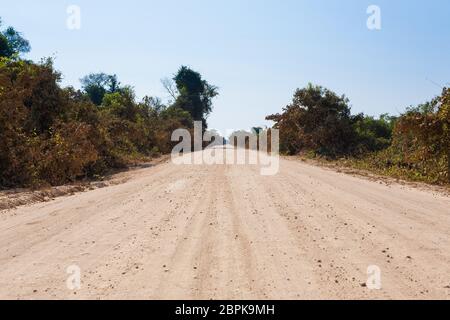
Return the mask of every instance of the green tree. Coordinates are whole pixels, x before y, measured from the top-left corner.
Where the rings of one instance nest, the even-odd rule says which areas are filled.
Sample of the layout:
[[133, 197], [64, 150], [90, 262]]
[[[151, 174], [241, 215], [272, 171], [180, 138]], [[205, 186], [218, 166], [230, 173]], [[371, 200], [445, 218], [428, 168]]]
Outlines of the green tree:
[[260, 135], [260, 134], [264, 129], [260, 127], [253, 127], [252, 130], [252, 132], [258, 136]]
[[137, 120], [139, 110], [138, 106], [135, 101], [135, 94], [133, 89], [129, 86], [125, 86], [122, 90], [110, 93], [106, 93], [103, 98], [102, 109], [105, 109], [119, 118], [128, 120], [134, 122]]
[[320, 86], [314, 86], [310, 83], [306, 88], [298, 89], [294, 95], [293, 102], [285, 108], [283, 114], [279, 114], [268, 116], [267, 120], [275, 121], [275, 127], [280, 129], [281, 133], [280, 138], [280, 150], [290, 153], [297, 153], [304, 148], [325, 156], [334, 157], [346, 154], [350, 152], [354, 146], [356, 133], [353, 127], [354, 120], [351, 115], [348, 99], [344, 96], [339, 96], [333, 92]]
[[257, 139], [257, 150], [261, 149], [260, 148], [260, 143], [259, 138], [261, 134], [264, 130], [263, 128], [259, 127], [253, 127], [252, 130], [251, 130], [254, 135], [256, 135]]
[[[9, 27], [4, 30], [0, 32], [0, 57], [4, 57], [9, 58], [20, 55], [22, 53], [26, 53], [30, 51], [30, 45], [28, 41], [22, 37], [21, 33], [17, 32], [13, 27]], [[0, 18], [0, 26], [1, 28], [2, 22]]]
[[381, 115], [378, 119], [361, 113], [355, 116], [354, 117], [354, 126], [357, 136], [357, 149], [354, 151], [358, 154], [362, 154], [368, 152], [379, 151], [387, 148], [391, 143], [392, 133], [396, 118], [385, 114]]
[[80, 80], [83, 89], [89, 97], [94, 104], [98, 106], [102, 104], [104, 96], [108, 93], [117, 93], [120, 89], [120, 83], [118, 80], [116, 75], [110, 75], [103, 73], [93, 73], [84, 77]]
[[203, 80], [200, 74], [185, 66], [182, 66], [173, 79], [175, 82], [178, 93], [173, 107], [175, 107], [189, 112], [194, 121], [202, 121], [204, 125], [206, 129], [206, 118], [212, 110], [212, 99], [218, 95], [218, 88], [210, 84], [205, 80]]

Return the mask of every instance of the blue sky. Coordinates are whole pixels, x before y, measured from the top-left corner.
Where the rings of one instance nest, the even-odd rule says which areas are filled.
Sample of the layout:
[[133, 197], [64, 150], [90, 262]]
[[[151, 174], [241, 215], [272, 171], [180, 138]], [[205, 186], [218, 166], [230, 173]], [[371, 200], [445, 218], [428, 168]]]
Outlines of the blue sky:
[[[219, 130], [245, 128], [258, 125], [268, 124], [264, 119], [266, 115], [278, 112], [291, 101], [294, 90], [310, 82], [325, 86], [340, 94], [345, 94], [350, 98], [353, 111], [376, 115], [383, 113], [397, 114], [408, 106], [424, 102], [441, 92], [439, 85], [450, 84], [450, 0], [389, 0], [321, 0], [247, 1], [243, 0], [137, 1], [75, 0], [9, 1], [1, 0], [0, 14], [5, 25], [12, 25], [31, 41], [33, 51], [26, 57], [36, 60], [50, 56], [56, 57], [56, 66], [64, 75], [63, 84], [79, 87], [79, 79], [86, 74], [100, 71], [117, 74], [122, 83], [134, 86], [138, 96], [151, 95], [168, 98], [159, 80], [173, 75], [181, 65], [187, 65], [198, 71], [210, 82], [220, 87], [220, 95], [215, 101], [215, 108], [209, 119], [210, 126]], [[368, 5], [377, 5], [381, 8], [382, 28], [378, 31], [371, 31], [365, 26], [368, 16], [366, 12]], [[81, 9], [81, 30], [69, 30], [66, 26], [67, 15], [66, 10], [69, 5], [78, 5]]]

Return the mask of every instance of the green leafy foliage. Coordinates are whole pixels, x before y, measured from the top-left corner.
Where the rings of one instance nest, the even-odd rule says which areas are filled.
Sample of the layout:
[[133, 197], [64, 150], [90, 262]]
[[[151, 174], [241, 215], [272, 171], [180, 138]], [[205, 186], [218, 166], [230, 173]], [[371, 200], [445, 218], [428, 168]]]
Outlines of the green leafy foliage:
[[354, 116], [354, 124], [353, 126], [355, 130], [357, 144], [353, 154], [357, 155], [375, 151], [379, 151], [388, 147], [391, 143], [393, 128], [396, 118], [385, 114], [381, 115], [378, 119], [373, 117], [362, 114]]
[[118, 80], [116, 75], [108, 75], [104, 73], [94, 73], [88, 75], [84, 77], [80, 80], [83, 89], [87, 94], [93, 103], [98, 106], [102, 104], [104, 96], [108, 93], [117, 93], [120, 89], [120, 84]]
[[[30, 51], [30, 45], [28, 41], [22, 37], [21, 33], [20, 33], [13, 28], [9, 27], [2, 31], [0, 29], [0, 57], [14, 58], [21, 54], [21, 53], [25, 53]], [[0, 18], [0, 27], [2, 26], [2, 22]]]
[[184, 110], [190, 113], [191, 116], [194, 121], [202, 121], [205, 129], [206, 127], [206, 118], [212, 110], [212, 99], [218, 95], [218, 91], [217, 87], [210, 85], [207, 81], [203, 80], [200, 74], [183, 65], [173, 79], [176, 85], [178, 95], [175, 100], [174, 107]]
[[384, 143], [381, 139], [389, 139], [390, 135], [387, 124], [384, 119], [380, 121], [362, 115], [352, 116], [348, 99], [320, 86], [315, 86], [310, 84], [306, 88], [297, 90], [294, 95], [293, 102], [283, 109], [283, 113], [269, 116], [266, 118], [275, 122], [275, 128], [280, 129], [280, 151], [289, 154], [296, 154], [304, 150], [311, 151], [322, 156], [333, 158], [354, 153], [361, 149], [373, 149]]

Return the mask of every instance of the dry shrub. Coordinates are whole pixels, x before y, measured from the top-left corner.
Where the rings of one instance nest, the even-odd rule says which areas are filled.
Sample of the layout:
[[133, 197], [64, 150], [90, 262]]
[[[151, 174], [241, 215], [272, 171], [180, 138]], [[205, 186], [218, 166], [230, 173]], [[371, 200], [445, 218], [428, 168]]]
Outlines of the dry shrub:
[[60, 74], [55, 71], [50, 59], [38, 64], [28, 61], [0, 58], [0, 189], [21, 186], [31, 187], [49, 184], [57, 185], [87, 177], [97, 178], [114, 168], [122, 168], [132, 162], [143, 160], [156, 154], [170, 152], [174, 143], [170, 141], [172, 131], [179, 128], [192, 128], [192, 119], [189, 113], [178, 108], [155, 105], [155, 99], [146, 98], [141, 104], [136, 102], [133, 90], [129, 87], [124, 87], [113, 93], [105, 94], [104, 101], [101, 105], [94, 105], [85, 92], [78, 91], [71, 88], [61, 88], [59, 84]]
[[94, 163], [98, 158], [98, 154], [94, 146], [89, 139], [91, 129], [89, 125], [82, 123], [71, 122], [67, 123], [58, 123], [52, 129], [50, 138], [43, 141], [40, 149], [41, 153], [41, 158], [38, 164], [39, 179], [53, 185], [63, 184], [68, 181], [73, 181], [82, 177], [86, 177], [87, 173], [85, 169], [88, 165]]

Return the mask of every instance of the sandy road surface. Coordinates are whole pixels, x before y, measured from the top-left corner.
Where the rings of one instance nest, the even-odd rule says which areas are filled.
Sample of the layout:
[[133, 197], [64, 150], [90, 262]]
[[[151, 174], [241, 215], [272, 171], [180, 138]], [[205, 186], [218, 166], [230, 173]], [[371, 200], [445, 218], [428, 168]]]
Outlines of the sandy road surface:
[[[399, 185], [390, 186], [285, 159], [280, 163], [280, 172], [274, 176], [262, 176], [258, 167], [249, 165], [179, 166], [168, 163], [130, 173], [133, 177], [125, 183], [2, 212], [0, 216], [0, 298], [25, 299], [59, 298], [68, 299], [112, 299], [116, 298], [135, 299], [268, 299], [427, 298], [450, 299], [450, 197]], [[362, 285], [366, 282], [368, 265], [378, 265], [381, 271], [382, 290], [370, 290]], [[67, 267], [77, 264], [81, 271], [81, 289], [74, 291], [67, 288]]]

